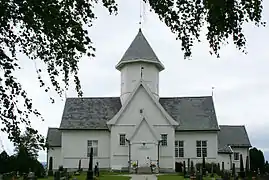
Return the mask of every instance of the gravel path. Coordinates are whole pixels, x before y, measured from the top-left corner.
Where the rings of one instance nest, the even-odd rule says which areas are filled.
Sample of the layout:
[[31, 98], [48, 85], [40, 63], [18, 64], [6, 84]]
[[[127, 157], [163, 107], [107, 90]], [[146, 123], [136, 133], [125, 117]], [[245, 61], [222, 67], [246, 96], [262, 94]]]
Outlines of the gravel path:
[[157, 179], [156, 175], [131, 175], [132, 179], [131, 177], [131, 180], [157, 180]]

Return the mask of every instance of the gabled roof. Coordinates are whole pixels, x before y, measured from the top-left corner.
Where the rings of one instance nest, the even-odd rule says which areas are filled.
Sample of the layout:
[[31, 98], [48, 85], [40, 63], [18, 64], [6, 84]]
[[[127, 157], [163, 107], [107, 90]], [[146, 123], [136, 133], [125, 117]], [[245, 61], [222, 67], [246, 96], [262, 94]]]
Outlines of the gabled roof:
[[233, 152], [232, 148], [230, 147], [232, 146], [226, 145], [222, 146], [224, 147], [219, 147], [218, 149], [218, 153], [225, 154], [232, 154]]
[[164, 67], [160, 61], [159, 60], [155, 53], [146, 39], [141, 30], [140, 28], [139, 31], [135, 38], [125, 53], [120, 61], [116, 66], [116, 69], [120, 70], [124, 65], [128, 63], [141, 62], [145, 62], [152, 63], [156, 65], [160, 71], [164, 69]]
[[107, 122], [108, 125], [111, 125], [116, 124], [117, 121], [123, 113], [127, 108], [127, 107], [138, 91], [139, 88], [141, 87], [145, 89], [150, 98], [159, 109], [163, 115], [167, 120], [170, 124], [171, 125], [176, 126], [180, 124], [179, 121], [175, 121], [165, 110], [160, 103], [153, 95], [150, 91], [147, 86], [141, 78], [140, 82], [138, 82], [136, 87], [129, 97], [128, 98], [126, 102], [124, 103], [122, 107], [112, 119]]
[[62, 120], [60, 125], [60, 129], [108, 129], [106, 123], [109, 120], [120, 110], [121, 106], [120, 98], [118, 97], [93, 97], [91, 98], [67, 98], [65, 103], [64, 112], [63, 110]]
[[149, 123], [146, 119], [147, 118], [143, 117], [138, 124], [136, 124], [133, 134], [130, 136], [129, 140], [132, 140], [136, 134], [138, 130], [144, 121], [146, 123], [153, 136], [154, 136], [156, 141], [158, 141], [160, 138], [159, 139], [152, 125], [150, 124]]
[[[118, 113], [122, 106], [121, 104], [120, 97], [104, 97], [100, 98], [92, 97], [84, 98], [67, 98], [64, 109], [60, 126], [60, 129], [103, 129], [108, 129], [106, 123], [114, 117]], [[202, 97], [178, 97], [160, 98], [159, 102], [169, 115], [176, 121], [181, 125], [175, 129], [180, 131], [199, 130], [219, 130], [217, 121], [212, 97], [208, 96], [204, 96]]]
[[61, 147], [61, 136], [62, 138], [61, 131], [57, 128], [49, 128], [48, 131], [47, 135], [47, 139], [46, 140], [50, 147]]
[[220, 130], [218, 133], [219, 151], [219, 152], [223, 152], [223, 150], [225, 146], [238, 147], [247, 148], [251, 147], [251, 145], [245, 126], [221, 125], [220, 126]]

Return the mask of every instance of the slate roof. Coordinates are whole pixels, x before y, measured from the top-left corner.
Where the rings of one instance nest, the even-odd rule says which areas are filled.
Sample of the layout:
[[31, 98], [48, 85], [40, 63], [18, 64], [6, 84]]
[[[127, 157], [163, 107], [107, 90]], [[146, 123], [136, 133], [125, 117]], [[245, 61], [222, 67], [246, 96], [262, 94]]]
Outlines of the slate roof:
[[67, 98], [66, 101], [63, 113], [62, 120], [60, 125], [60, 129], [107, 129], [107, 127], [106, 122], [109, 120], [120, 110], [121, 106], [121, 102], [119, 97], [94, 97], [92, 98]]
[[216, 116], [212, 97], [210, 96], [205, 96], [201, 97], [182, 97], [160, 98], [160, 100], [159, 100], [161, 104], [171, 117], [175, 120], [180, 124], [178, 128], [175, 130], [185, 130], [183, 131], [190, 130], [219, 130], [218, 124]]
[[47, 138], [47, 142], [50, 146], [51, 147], [61, 147], [61, 136], [62, 138], [61, 131], [57, 128], [50, 128], [48, 129]]
[[251, 147], [251, 145], [245, 126], [220, 125], [220, 130], [218, 133], [219, 152], [221, 153], [225, 153], [229, 152], [229, 151], [226, 146], [237, 147]]
[[142, 60], [156, 64], [157, 67], [161, 70], [165, 69], [164, 68], [164, 67], [153, 50], [140, 29], [138, 33], [125, 53], [120, 61], [116, 66], [116, 67], [119, 71], [123, 65], [127, 63], [130, 63], [140, 61], [144, 61]]
[[[110, 120], [120, 109], [121, 107], [120, 97], [104, 97], [102, 98], [67, 98], [60, 126], [60, 129], [107, 129], [106, 121]], [[218, 125], [215, 113], [214, 108], [212, 97], [208, 96], [204, 97], [182, 97], [164, 98], [160, 98], [160, 103], [172, 118], [177, 121], [181, 125], [176, 130], [219, 130]]]

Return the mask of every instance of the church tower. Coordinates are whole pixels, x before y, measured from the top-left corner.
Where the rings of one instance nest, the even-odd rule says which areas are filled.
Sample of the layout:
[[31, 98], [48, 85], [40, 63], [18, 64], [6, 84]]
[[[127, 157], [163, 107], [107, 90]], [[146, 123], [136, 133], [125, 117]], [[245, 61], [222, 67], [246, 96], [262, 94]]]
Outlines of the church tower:
[[124, 104], [128, 97], [133, 91], [137, 84], [142, 79], [148, 86], [150, 90], [157, 99], [159, 98], [159, 74], [164, 68], [163, 64], [161, 63], [148, 42], [142, 32], [140, 28], [139, 31], [135, 38], [125, 53], [120, 61], [115, 68], [121, 72], [121, 103]]

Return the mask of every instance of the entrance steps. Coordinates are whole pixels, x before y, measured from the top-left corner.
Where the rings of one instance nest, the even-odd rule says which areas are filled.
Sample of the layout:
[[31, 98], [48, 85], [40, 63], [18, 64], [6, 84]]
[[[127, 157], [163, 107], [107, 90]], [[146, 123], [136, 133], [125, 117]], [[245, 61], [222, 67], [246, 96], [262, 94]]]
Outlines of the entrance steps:
[[147, 166], [141, 166], [143, 167], [138, 167], [137, 172], [139, 174], [152, 174], [151, 168]]

